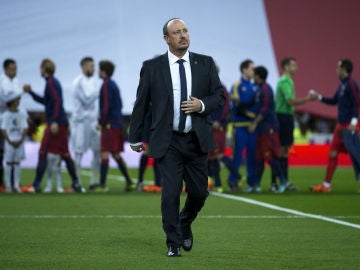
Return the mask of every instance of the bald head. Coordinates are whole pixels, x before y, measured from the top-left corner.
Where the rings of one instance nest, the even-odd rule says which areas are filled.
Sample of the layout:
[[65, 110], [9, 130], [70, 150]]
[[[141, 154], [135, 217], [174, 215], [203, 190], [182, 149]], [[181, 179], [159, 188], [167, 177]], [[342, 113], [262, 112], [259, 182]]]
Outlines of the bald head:
[[164, 36], [169, 34], [168, 30], [168, 26], [174, 21], [176, 20], [181, 21], [184, 23], [184, 21], [179, 18], [172, 18], [167, 21], [166, 22], [163, 27], [163, 34]]
[[187, 27], [184, 21], [178, 18], [172, 18], [166, 22], [163, 28], [164, 38], [169, 47], [169, 49], [172, 53], [180, 58], [181, 57], [185, 54], [190, 44], [189, 35]]

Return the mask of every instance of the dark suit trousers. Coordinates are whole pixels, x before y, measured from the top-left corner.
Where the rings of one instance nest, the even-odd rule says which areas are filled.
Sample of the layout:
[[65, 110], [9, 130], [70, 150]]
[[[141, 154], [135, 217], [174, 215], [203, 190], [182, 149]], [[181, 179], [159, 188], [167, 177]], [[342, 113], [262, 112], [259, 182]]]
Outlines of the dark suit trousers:
[[[162, 193], [161, 204], [163, 228], [165, 232], [167, 245], [172, 244], [179, 246], [181, 245], [181, 238], [180, 225], [190, 225], [196, 217], [203, 206], [208, 195], [207, 186], [207, 179], [208, 175], [207, 168], [207, 153], [202, 153], [196, 134], [192, 132], [184, 134], [173, 132], [170, 145], [164, 156], [158, 160], [162, 182]], [[180, 196], [182, 191], [183, 181], [185, 181], [187, 197], [184, 207], [179, 214], [180, 200]]]

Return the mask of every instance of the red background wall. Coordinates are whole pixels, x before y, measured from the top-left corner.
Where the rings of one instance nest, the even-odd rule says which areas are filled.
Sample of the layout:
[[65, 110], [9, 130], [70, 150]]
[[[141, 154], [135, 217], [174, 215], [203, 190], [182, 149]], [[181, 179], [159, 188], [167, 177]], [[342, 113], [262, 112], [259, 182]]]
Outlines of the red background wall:
[[[288, 56], [296, 57], [299, 69], [294, 79], [297, 97], [301, 97], [307, 94], [309, 89], [313, 88], [326, 96], [332, 96], [336, 90], [339, 83], [335, 71], [339, 58], [348, 58], [352, 60], [354, 64], [354, 77], [359, 83], [360, 77], [360, 0], [344, 0], [340, 1], [334, 0], [264, 0], [273, 43], [274, 50], [279, 69], [281, 72], [280, 62], [283, 57]], [[297, 111], [305, 111], [322, 116], [331, 118], [335, 118], [337, 114], [337, 108], [324, 105], [317, 102], [315, 103], [310, 103], [297, 107]]]

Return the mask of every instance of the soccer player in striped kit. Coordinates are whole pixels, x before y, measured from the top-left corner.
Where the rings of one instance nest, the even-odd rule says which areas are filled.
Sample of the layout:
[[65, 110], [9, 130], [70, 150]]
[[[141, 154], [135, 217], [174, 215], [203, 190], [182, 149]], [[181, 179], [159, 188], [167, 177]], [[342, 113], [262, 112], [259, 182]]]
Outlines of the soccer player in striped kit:
[[96, 129], [98, 116], [99, 112], [98, 107], [99, 93], [99, 85], [98, 81], [94, 76], [95, 67], [93, 58], [89, 57], [84, 57], [80, 63], [83, 73], [76, 77], [73, 83], [74, 95], [74, 103], [72, 119], [72, 128], [71, 132], [72, 138], [72, 144], [75, 154], [75, 161], [77, 169], [77, 173], [80, 182], [81, 176], [81, 162], [83, 154], [90, 148], [93, 154], [93, 157], [91, 165], [92, 175], [90, 181], [90, 186], [95, 184], [99, 180], [100, 162], [100, 131]]
[[347, 153], [342, 137], [341, 138], [343, 132], [348, 129], [352, 131], [352, 132], [359, 131], [360, 127], [359, 117], [360, 111], [360, 90], [358, 85], [352, 76], [353, 66], [352, 62], [347, 59], [343, 59], [338, 62], [336, 70], [338, 77], [341, 82], [333, 97], [323, 97], [322, 95], [314, 93], [312, 95], [316, 97], [320, 102], [330, 105], [337, 105], [338, 109], [338, 122], [335, 128], [329, 152], [329, 158], [324, 181], [318, 185], [310, 187], [311, 192], [326, 193], [331, 192], [331, 183], [333, 175], [337, 166], [338, 156], [339, 153]]
[[106, 181], [107, 174], [109, 163], [109, 155], [111, 154], [117, 164], [120, 171], [124, 175], [126, 182], [125, 191], [130, 191], [132, 188], [132, 183], [125, 162], [120, 155], [120, 154], [124, 149], [123, 119], [121, 110], [122, 108], [122, 101], [120, 95], [120, 91], [115, 81], [111, 79], [115, 68], [115, 66], [112, 62], [104, 60], [99, 62], [99, 75], [103, 80], [100, 92], [100, 103], [99, 101], [100, 116], [98, 128], [101, 129], [101, 154], [100, 177], [100, 184], [91, 186], [91, 189], [101, 192], [107, 192]]
[[280, 163], [281, 147], [279, 137], [279, 123], [275, 113], [274, 94], [272, 88], [266, 81], [268, 73], [267, 69], [262, 66], [254, 68], [255, 96], [255, 101], [258, 106], [257, 116], [248, 128], [249, 132], [253, 133], [256, 129], [258, 133], [256, 144], [256, 156], [257, 160], [256, 177], [257, 179], [261, 179], [264, 171], [264, 163], [268, 162], [271, 168], [274, 173], [275, 177], [279, 177], [280, 181], [279, 189], [275, 190], [272, 190], [282, 194], [286, 190], [287, 184], [287, 180], [281, 168]]
[[66, 167], [72, 179], [72, 189], [77, 192], [86, 192], [79, 183], [76, 173], [75, 166], [68, 149], [68, 125], [69, 127], [67, 116], [63, 107], [62, 88], [59, 81], [54, 77], [55, 69], [55, 63], [49, 59], [43, 59], [40, 68], [41, 75], [46, 81], [45, 89], [43, 97], [34, 92], [29, 84], [23, 85], [23, 90], [31, 95], [34, 100], [44, 105], [47, 123], [48, 124], [44, 132], [44, 136], [42, 140], [39, 152], [39, 156], [35, 178], [32, 184], [28, 187], [27, 192], [41, 192], [41, 181], [47, 167], [47, 154], [50, 153], [59, 154], [66, 164]]

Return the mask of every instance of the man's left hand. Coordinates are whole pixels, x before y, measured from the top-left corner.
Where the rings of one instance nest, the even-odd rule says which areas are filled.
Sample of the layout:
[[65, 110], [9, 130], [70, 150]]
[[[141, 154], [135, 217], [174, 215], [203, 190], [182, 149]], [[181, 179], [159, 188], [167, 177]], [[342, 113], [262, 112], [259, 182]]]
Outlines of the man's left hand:
[[181, 110], [186, 114], [194, 113], [199, 112], [202, 110], [202, 105], [199, 99], [195, 98], [197, 97], [190, 96], [190, 100], [184, 101], [182, 102], [181, 106]]

